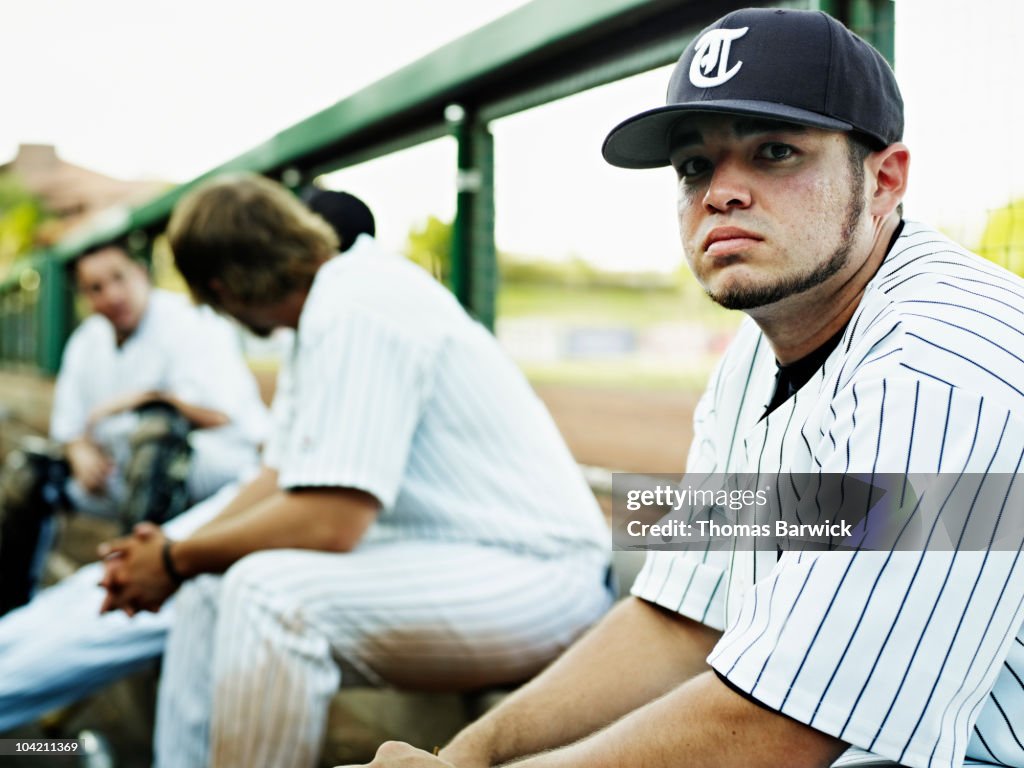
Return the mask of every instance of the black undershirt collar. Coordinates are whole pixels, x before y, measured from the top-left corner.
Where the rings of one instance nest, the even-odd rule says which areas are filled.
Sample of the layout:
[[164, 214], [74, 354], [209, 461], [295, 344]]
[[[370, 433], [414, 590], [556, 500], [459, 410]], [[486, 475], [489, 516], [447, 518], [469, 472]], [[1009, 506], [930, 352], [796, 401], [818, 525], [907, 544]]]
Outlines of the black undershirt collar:
[[838, 332], [816, 349], [804, 357], [787, 365], [781, 365], [776, 361], [777, 368], [774, 391], [763, 415], [762, 419], [766, 417], [791, 397], [810, 380], [815, 373], [823, 366], [828, 357], [838, 345], [847, 327], [845, 324]]

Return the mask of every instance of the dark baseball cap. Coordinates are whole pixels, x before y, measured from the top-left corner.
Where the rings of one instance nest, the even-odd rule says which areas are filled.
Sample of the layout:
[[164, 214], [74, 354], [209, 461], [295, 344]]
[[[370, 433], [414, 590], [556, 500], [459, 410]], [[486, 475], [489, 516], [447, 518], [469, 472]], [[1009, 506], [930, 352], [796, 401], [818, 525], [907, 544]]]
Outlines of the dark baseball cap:
[[302, 193], [301, 198], [308, 208], [326, 220], [334, 230], [340, 240], [340, 252], [344, 253], [349, 249], [360, 234], [375, 236], [375, 220], [372, 212], [365, 202], [350, 193], [311, 187]]
[[610, 164], [626, 168], [650, 168], [668, 165], [673, 128], [682, 116], [696, 112], [730, 113], [765, 117], [819, 128], [860, 133], [879, 148], [900, 140], [903, 132], [903, 103], [892, 69], [878, 51], [831, 16], [821, 11], [751, 8], [731, 12], [702, 31], [683, 52], [671, 76], [665, 105], [636, 115], [616, 126], [606, 138], [601, 153]]

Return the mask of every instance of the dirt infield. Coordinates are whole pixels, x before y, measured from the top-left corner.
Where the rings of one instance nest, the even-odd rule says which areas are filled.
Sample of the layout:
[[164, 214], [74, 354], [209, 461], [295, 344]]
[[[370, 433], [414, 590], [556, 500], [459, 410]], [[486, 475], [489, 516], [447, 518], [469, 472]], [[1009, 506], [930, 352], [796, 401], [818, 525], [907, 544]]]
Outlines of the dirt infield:
[[558, 385], [536, 385], [536, 390], [551, 412], [578, 462], [619, 470], [649, 473], [682, 472], [692, 435], [692, 413], [699, 397], [697, 392], [643, 391], [619, 389], [604, 389]]

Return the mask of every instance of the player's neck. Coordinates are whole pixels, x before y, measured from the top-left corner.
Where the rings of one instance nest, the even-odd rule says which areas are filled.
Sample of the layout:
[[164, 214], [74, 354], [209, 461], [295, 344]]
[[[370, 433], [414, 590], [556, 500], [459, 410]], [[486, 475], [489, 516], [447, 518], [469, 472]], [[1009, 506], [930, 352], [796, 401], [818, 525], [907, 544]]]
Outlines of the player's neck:
[[900, 216], [893, 214], [875, 226], [866, 256], [856, 261], [852, 271], [837, 275], [836, 279], [798, 296], [791, 297], [764, 313], [751, 312], [753, 319], [758, 323], [770, 344], [779, 363], [786, 366], [812, 353], [847, 325], [857, 309], [867, 286], [885, 259], [894, 233], [900, 222]]
[[151, 305], [152, 293], [150, 289], [146, 294], [144, 303], [136, 318], [134, 323], [131, 327], [123, 328], [117, 326], [113, 326], [115, 335], [115, 344], [120, 349], [138, 330], [143, 323]]

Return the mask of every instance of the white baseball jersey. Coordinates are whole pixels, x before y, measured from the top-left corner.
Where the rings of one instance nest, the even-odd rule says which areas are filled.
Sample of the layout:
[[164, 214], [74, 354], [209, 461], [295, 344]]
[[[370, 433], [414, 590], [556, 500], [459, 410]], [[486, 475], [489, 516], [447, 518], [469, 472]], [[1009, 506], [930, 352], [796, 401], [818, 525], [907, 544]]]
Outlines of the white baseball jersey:
[[176, 604], [179, 617], [168, 640], [159, 698], [155, 762], [162, 768], [290, 765], [303, 768], [316, 766], [330, 699], [345, 678], [338, 659], [367, 678], [403, 686], [457, 689], [520, 681], [536, 674], [611, 605], [605, 582], [610, 538], [597, 504], [543, 405], [488, 332], [469, 318], [448, 291], [408, 260], [378, 252], [373, 239], [362, 236], [346, 254], [321, 266], [303, 309], [291, 363], [283, 372], [274, 406], [275, 432], [265, 457], [284, 487], [355, 487], [371, 494], [381, 502], [379, 515], [354, 551], [345, 554], [274, 549], [245, 556], [222, 577], [206, 575], [184, 584]]
[[[725, 631], [708, 662], [736, 688], [771, 708], [860, 748], [908, 766], [955, 766], [967, 757], [989, 764], [1024, 766], [1024, 639], [1019, 636], [1024, 615], [1024, 560], [1018, 551], [839, 552], [769, 552], [651, 553], [633, 587], [633, 594]], [[966, 251], [930, 228], [908, 222], [864, 295], [839, 344], [819, 371], [791, 398], [763, 419], [777, 369], [772, 351], [755, 324], [747, 320], [715, 372], [695, 413], [695, 436], [686, 468], [689, 473], [1018, 473], [1024, 453], [1024, 280]]]
[[[85, 435], [90, 411], [115, 397], [151, 390], [164, 390], [191, 404], [222, 411], [231, 421], [223, 428], [193, 431], [189, 439], [196, 453], [189, 484], [194, 497], [203, 498], [258, 461], [258, 448], [265, 438], [270, 423], [253, 378], [242, 356], [237, 333], [228, 322], [207, 308], [194, 307], [186, 297], [158, 289], [151, 289], [146, 308], [137, 328], [121, 345], [117, 345], [113, 326], [98, 314], [85, 319], [68, 340], [56, 384], [50, 427], [51, 437], [62, 444]], [[94, 437], [122, 467], [128, 460], [129, 438], [137, 422], [135, 414], [124, 413], [108, 418], [95, 428]]]

